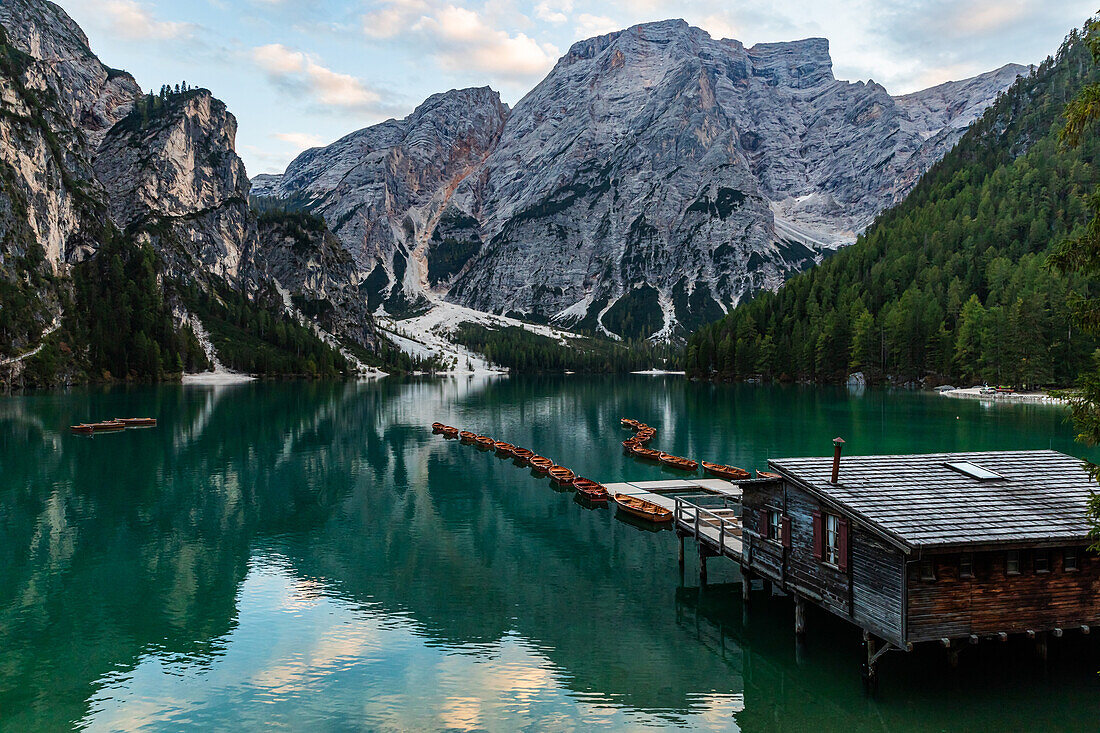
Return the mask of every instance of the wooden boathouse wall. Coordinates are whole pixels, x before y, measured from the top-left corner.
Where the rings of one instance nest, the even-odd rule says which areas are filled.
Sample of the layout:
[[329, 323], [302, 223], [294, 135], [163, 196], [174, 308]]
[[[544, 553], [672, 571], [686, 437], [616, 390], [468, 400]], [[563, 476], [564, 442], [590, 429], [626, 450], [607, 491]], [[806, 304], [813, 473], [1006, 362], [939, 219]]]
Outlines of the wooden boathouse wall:
[[[905, 638], [903, 609], [905, 561], [903, 553], [836, 509], [825, 505], [807, 492], [789, 482], [777, 480], [743, 485], [743, 511], [746, 541], [745, 566], [750, 572], [769, 580], [785, 591], [800, 596], [896, 645], [903, 646]], [[840, 515], [847, 523], [847, 554], [836, 567], [816, 557], [814, 549], [814, 513], [824, 511]], [[779, 540], [768, 539], [766, 535], [768, 510], [780, 510], [786, 528]]]
[[[926, 555], [924, 560], [931, 563], [934, 579], [923, 578], [919, 562], [910, 563], [908, 578], [909, 620], [908, 640], [914, 642], [952, 639], [974, 635], [983, 636], [1057, 630], [1081, 630], [1100, 620], [1100, 560], [1080, 546], [1069, 549], [1076, 552], [1077, 570], [1065, 568], [1065, 548], [1024, 549], [1019, 551], [1019, 573], [1006, 573], [1007, 551], [1003, 549], [971, 552], [973, 577], [960, 577], [962, 553]], [[1036, 552], [1044, 552], [1049, 559], [1048, 569], [1036, 571]]]

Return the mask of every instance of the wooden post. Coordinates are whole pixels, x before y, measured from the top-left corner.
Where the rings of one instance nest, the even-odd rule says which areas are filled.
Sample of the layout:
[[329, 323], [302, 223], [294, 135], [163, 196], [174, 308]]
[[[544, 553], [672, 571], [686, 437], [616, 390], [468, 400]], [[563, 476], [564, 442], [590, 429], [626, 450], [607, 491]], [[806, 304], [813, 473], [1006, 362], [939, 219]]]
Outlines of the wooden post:
[[685, 538], [683, 534], [678, 532], [678, 538], [679, 542], [678, 547], [678, 562], [681, 573], [683, 573], [685, 566]]
[[794, 620], [795, 634], [799, 637], [803, 636], [805, 632], [805, 603], [802, 597], [796, 593], [795, 597]]
[[742, 587], [742, 597], [743, 603], [746, 607], [750, 601], [751, 581], [751, 576], [750, 572], [746, 566], [742, 565], [741, 567]]
[[699, 543], [700, 579], [700, 586], [706, 586], [707, 582], [707, 557], [702, 543]]
[[1040, 632], [1035, 635], [1035, 648], [1037, 656], [1045, 668], [1048, 656], [1047, 634], [1044, 632]]
[[873, 694], [877, 686], [876, 665], [876, 661], [874, 658], [876, 650], [876, 643], [874, 638], [868, 631], [864, 630], [862, 643], [865, 653], [865, 660], [862, 666], [862, 676], [865, 689], [869, 694]]

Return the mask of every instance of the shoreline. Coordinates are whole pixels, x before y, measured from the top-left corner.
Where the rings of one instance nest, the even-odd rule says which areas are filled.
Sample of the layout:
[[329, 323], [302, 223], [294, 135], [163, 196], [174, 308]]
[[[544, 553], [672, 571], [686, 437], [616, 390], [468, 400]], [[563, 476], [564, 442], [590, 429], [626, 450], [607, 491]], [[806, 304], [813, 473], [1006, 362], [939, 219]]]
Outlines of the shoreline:
[[961, 388], [952, 390], [938, 391], [938, 395], [959, 399], [976, 399], [981, 401], [998, 402], [1006, 402], [1036, 404], [1063, 405], [1069, 404], [1067, 400], [1049, 395], [1044, 391], [1031, 392], [991, 393], [982, 393], [981, 388]]

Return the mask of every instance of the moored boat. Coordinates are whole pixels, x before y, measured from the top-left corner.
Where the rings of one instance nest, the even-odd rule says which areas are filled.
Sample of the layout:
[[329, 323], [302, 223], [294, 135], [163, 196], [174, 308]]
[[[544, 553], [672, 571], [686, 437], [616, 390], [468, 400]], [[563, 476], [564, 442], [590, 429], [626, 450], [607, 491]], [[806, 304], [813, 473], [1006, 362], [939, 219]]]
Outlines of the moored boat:
[[605, 487], [597, 482], [581, 477], [579, 477], [573, 480], [573, 486], [588, 500], [592, 502], [605, 502], [609, 500], [609, 495]]
[[497, 441], [494, 445], [496, 453], [501, 456], [510, 457], [514, 455], [515, 446], [509, 443], [502, 441]]
[[516, 447], [513, 451], [514, 458], [526, 464], [535, 455], [533, 451], [525, 448], [520, 448]]
[[690, 459], [662, 453], [660, 459], [661, 463], [668, 466], [684, 470], [693, 471], [697, 470], [699, 464], [695, 461]]
[[646, 448], [640, 445], [636, 445], [631, 450], [631, 454], [637, 457], [655, 461], [659, 461], [660, 452], [652, 449]]
[[621, 418], [620, 422], [622, 427], [634, 430], [637, 430], [639, 425], [639, 421], [629, 418]]
[[614, 500], [620, 509], [631, 515], [651, 522], [662, 523], [671, 521], [673, 516], [671, 511], [654, 503], [641, 498], [620, 493], [614, 496]]
[[780, 479], [781, 475], [777, 473], [757, 470], [756, 475], [758, 479]]
[[551, 479], [560, 485], [567, 486], [573, 484], [575, 477], [574, 472], [567, 468], [555, 465], [548, 469]]
[[125, 424], [117, 420], [107, 420], [90, 424], [94, 432], [121, 430], [125, 429]]
[[622, 446], [625, 453], [630, 453], [633, 447], [640, 445], [635, 438], [632, 438], [622, 441]]
[[156, 419], [151, 417], [131, 417], [127, 418], [115, 418], [113, 422], [120, 422], [126, 427], [151, 427], [156, 425], [157, 423]]
[[474, 432], [464, 430], [459, 433], [460, 440], [464, 443], [473, 443], [478, 437]]
[[453, 439], [459, 436], [459, 432], [458, 428], [451, 426], [447, 426], [445, 425], [441, 431], [445, 438]]
[[542, 456], [536, 455], [527, 460], [528, 462], [537, 473], [544, 474], [554, 465], [553, 460]]
[[730, 480], [746, 480], [751, 478], [751, 474], [747, 471], [743, 469], [726, 465], [703, 461], [702, 464], [704, 470], [713, 475]]
[[476, 436], [475, 442], [479, 448], [489, 450], [493, 449], [496, 441], [488, 436]]
[[441, 433], [444, 427], [445, 427], [443, 423], [437, 422], [433, 422], [431, 426], [433, 433]]
[[71, 431], [76, 433], [83, 434], [90, 434], [94, 432], [94, 427], [90, 424], [81, 423], [81, 424], [74, 425], [70, 426]]

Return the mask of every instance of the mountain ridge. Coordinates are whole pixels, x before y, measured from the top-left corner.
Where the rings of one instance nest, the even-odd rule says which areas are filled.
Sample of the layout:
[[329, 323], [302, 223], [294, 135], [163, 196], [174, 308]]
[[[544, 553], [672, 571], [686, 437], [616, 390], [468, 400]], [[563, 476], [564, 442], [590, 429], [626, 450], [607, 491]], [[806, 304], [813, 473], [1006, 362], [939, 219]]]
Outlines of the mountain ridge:
[[[894, 98], [875, 82], [836, 81], [827, 39], [745, 45], [733, 39], [716, 39], [678, 19], [639, 25], [574, 43], [544, 79], [509, 110], [486, 86], [434, 94], [404, 120], [388, 120], [300, 154], [283, 175], [257, 176], [254, 192], [321, 214], [360, 263], [372, 309], [400, 315], [442, 299], [477, 309], [623, 336], [670, 336], [718, 316], [750, 294], [771, 288], [854, 238], [880, 210], [902, 199], [922, 172], [946, 152], [970, 122], [1026, 67], [1014, 65]], [[397, 175], [387, 155], [407, 144], [394, 137], [412, 124], [425, 132], [441, 120], [424, 118], [423, 107], [487, 122], [484, 100], [468, 103], [478, 93], [496, 97], [497, 111], [485, 135], [451, 150], [447, 136], [426, 134], [435, 156], [459, 162], [453, 176]], [[609, 326], [636, 309], [653, 331], [618, 332]], [[347, 182], [353, 169], [362, 181]]]

